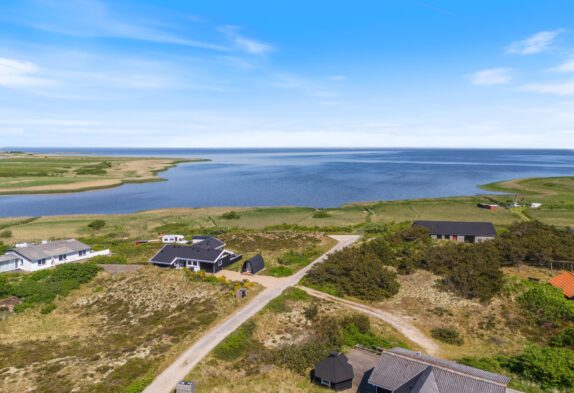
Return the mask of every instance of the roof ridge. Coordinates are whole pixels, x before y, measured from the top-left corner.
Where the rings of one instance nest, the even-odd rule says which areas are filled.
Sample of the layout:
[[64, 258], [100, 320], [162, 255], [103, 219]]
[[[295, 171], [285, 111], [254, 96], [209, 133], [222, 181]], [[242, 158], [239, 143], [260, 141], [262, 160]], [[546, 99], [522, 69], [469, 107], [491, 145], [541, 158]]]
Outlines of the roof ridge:
[[477, 376], [465, 373], [461, 371], [454, 370], [445, 366], [438, 365], [404, 354], [400, 354], [395, 352], [388, 351], [384, 352], [401, 358], [406, 359], [435, 368], [439, 369], [459, 375], [493, 384], [498, 386], [507, 387], [507, 382], [506, 384]]

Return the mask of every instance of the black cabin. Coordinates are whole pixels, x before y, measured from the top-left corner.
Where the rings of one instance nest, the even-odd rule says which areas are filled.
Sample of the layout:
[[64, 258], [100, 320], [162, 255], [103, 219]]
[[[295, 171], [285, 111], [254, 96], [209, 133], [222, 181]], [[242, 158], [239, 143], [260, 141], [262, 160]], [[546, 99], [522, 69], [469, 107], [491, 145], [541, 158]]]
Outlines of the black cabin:
[[318, 384], [332, 389], [336, 391], [340, 391], [348, 389], [352, 387], [352, 381], [354, 377], [353, 367], [349, 364], [346, 356], [337, 352], [333, 352], [325, 359], [316, 365], [312, 375], [313, 381]]
[[247, 274], [256, 274], [262, 270], [263, 270], [265, 266], [264, 261], [261, 255], [260, 256], [259, 254], [244, 262], [242, 266], [241, 272]]

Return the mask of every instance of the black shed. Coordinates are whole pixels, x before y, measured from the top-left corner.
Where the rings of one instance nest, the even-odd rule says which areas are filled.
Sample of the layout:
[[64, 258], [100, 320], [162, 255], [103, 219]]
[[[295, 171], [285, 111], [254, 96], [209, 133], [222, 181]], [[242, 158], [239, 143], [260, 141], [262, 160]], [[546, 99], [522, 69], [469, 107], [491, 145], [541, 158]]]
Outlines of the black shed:
[[353, 367], [349, 364], [346, 356], [337, 352], [332, 352], [326, 359], [318, 363], [313, 371], [313, 381], [318, 384], [328, 387], [336, 391], [340, 391], [348, 389], [352, 387], [352, 381], [354, 377]]
[[258, 254], [245, 262], [244, 263], [241, 270], [242, 273], [252, 274], [256, 274], [262, 270], [264, 269], [265, 265], [264, 266], [264, 261], [261, 255]]

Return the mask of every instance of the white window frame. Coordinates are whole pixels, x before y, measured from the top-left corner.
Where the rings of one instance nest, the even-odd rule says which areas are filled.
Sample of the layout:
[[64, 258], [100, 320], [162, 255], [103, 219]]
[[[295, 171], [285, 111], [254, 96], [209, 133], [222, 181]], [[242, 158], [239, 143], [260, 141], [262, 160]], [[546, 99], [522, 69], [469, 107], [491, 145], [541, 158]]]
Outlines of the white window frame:
[[323, 379], [321, 379], [320, 384], [324, 386], [331, 387], [331, 381]]

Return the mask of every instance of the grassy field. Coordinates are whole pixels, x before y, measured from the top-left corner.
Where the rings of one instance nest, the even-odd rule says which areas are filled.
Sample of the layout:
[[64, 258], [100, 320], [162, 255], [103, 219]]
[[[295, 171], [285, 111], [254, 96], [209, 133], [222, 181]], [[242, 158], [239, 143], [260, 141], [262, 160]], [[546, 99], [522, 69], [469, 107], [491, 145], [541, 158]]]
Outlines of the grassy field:
[[[191, 282], [183, 271], [165, 270], [149, 266], [134, 272], [112, 276], [103, 272], [92, 281], [69, 295], [56, 301], [57, 308], [50, 314], [42, 314], [38, 307], [0, 318], [0, 391], [77, 392], [124, 392], [130, 388], [148, 382], [153, 375], [167, 365], [185, 348], [208, 328], [229, 314], [247, 300], [235, 300], [233, 289], [218, 283]], [[249, 293], [255, 295], [259, 289], [253, 286]]]
[[[337, 348], [326, 347], [323, 351], [315, 345], [320, 345], [323, 334], [334, 335], [333, 331], [326, 332], [328, 319], [342, 320], [355, 314], [332, 303], [313, 298], [297, 289], [289, 289], [239, 329], [221, 344], [193, 370], [188, 379], [196, 382], [198, 391], [209, 393], [213, 392], [264, 393], [286, 392], [291, 393], [319, 393], [325, 390], [309, 382], [308, 374], [314, 362], [310, 359], [314, 356], [322, 358]], [[405, 337], [387, 325], [376, 319], [368, 319], [371, 330], [360, 339], [369, 340], [386, 347], [403, 346], [415, 348]], [[344, 338], [351, 343], [357, 338], [347, 331]], [[351, 347], [343, 345], [342, 349], [347, 351]], [[315, 307], [316, 315], [308, 311]]]
[[156, 174], [180, 163], [196, 161], [198, 160], [142, 158], [101, 157], [91, 156], [68, 156], [46, 155], [19, 153], [0, 153], [0, 194], [56, 193], [84, 191], [112, 187], [127, 183], [157, 181], [162, 180]]

